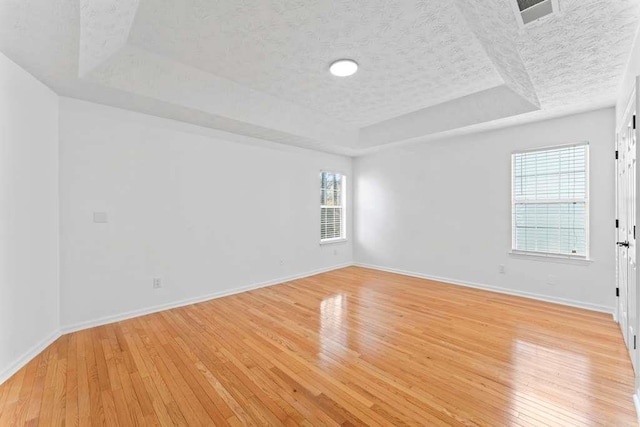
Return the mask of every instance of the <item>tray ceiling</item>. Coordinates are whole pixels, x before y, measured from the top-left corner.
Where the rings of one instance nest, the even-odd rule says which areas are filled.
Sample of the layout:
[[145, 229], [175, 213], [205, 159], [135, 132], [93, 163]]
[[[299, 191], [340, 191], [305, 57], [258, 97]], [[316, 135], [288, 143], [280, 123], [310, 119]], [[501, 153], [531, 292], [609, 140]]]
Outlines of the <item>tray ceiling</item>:
[[[561, 12], [519, 29], [509, 0], [455, 0], [451, 2], [392, 0], [315, 1], [309, 0], [5, 0], [0, 3], [0, 50], [61, 94], [279, 142], [353, 155], [391, 143], [432, 138], [460, 130], [553, 116], [613, 104], [640, 16], [640, 3], [634, 0], [565, 0], [560, 2]], [[341, 79], [328, 74], [329, 64], [337, 58], [353, 58], [361, 65], [357, 75]]]

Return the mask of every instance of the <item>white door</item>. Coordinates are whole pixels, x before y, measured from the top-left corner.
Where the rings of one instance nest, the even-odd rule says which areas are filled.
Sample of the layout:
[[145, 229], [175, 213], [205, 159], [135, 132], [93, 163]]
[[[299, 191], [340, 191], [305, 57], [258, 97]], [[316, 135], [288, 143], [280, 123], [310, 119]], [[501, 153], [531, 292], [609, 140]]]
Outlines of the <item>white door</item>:
[[617, 283], [619, 296], [617, 309], [620, 326], [635, 369], [636, 367], [636, 349], [638, 345], [637, 328], [637, 290], [636, 275], [637, 271], [636, 258], [636, 226], [635, 222], [636, 214], [636, 142], [635, 121], [636, 103], [634, 94], [625, 114], [622, 127], [618, 129], [617, 138], [617, 146], [618, 154], [616, 183], [617, 191], [616, 203], [617, 217]]

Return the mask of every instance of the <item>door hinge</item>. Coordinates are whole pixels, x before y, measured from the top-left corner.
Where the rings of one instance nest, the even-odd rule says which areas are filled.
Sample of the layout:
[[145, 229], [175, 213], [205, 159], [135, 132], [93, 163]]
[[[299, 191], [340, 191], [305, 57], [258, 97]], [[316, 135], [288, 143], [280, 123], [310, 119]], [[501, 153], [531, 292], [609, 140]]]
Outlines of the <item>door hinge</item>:
[[619, 228], [619, 221], [617, 218], [615, 221], [615, 228]]
[[636, 115], [634, 115], [633, 118], [633, 129], [636, 129]]
[[617, 286], [616, 291], [616, 297], [619, 297], [619, 289]]
[[633, 238], [635, 241], [636, 237], [636, 227], [634, 224], [633, 229]]
[[619, 157], [619, 153], [617, 149], [615, 152], [615, 158], [617, 161]]
[[636, 335], [634, 335], [633, 345], [633, 349], [636, 350]]

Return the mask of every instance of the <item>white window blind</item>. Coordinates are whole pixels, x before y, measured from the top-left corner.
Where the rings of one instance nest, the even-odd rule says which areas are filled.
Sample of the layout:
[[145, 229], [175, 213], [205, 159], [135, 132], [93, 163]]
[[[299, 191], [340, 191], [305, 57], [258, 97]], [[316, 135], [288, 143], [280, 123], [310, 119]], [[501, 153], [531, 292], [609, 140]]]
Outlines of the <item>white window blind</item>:
[[345, 177], [339, 173], [327, 172], [322, 171], [320, 175], [321, 215], [321, 225], [320, 229], [321, 241], [329, 241], [345, 238], [345, 209], [344, 205], [345, 189]]
[[588, 257], [588, 144], [585, 143], [536, 151], [513, 153], [512, 158], [513, 183], [512, 188], [512, 248], [514, 252], [526, 252], [584, 258]]

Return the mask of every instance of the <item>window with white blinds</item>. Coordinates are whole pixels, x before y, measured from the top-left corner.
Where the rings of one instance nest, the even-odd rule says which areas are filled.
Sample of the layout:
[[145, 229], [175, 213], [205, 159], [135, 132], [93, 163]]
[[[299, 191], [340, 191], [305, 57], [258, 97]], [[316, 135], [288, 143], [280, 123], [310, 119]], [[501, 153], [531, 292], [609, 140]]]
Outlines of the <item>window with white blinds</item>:
[[588, 198], [588, 143], [572, 145], [541, 150], [513, 153], [512, 158], [512, 251], [519, 252], [573, 257], [587, 258], [589, 249], [588, 222], [589, 203]]
[[321, 211], [321, 225], [320, 230], [321, 242], [329, 242], [333, 240], [339, 240], [346, 238], [345, 229], [345, 208], [344, 204], [345, 192], [345, 178], [343, 174], [322, 171], [320, 175]]

